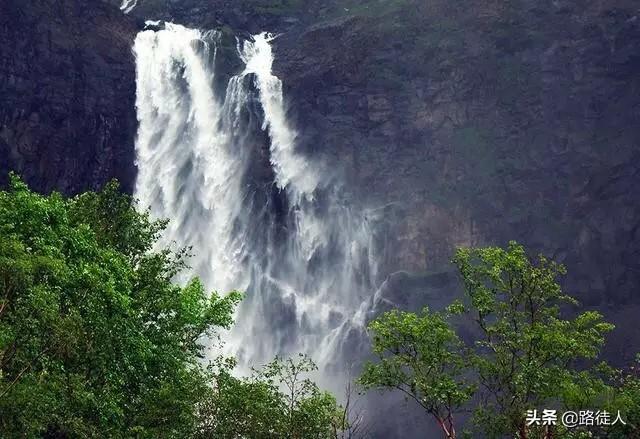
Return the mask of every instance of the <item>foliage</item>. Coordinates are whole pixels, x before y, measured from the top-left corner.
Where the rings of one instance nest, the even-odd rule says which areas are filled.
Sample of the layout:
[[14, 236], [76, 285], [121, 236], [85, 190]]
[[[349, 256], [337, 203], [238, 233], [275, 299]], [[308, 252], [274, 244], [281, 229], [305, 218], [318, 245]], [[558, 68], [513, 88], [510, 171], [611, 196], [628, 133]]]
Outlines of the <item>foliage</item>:
[[[138, 213], [131, 197], [120, 194], [114, 182], [101, 191], [66, 199], [55, 193], [45, 197], [32, 192], [14, 175], [9, 190], [0, 192], [0, 437], [114, 437], [327, 438], [350, 437], [355, 423], [332, 395], [321, 390], [309, 377], [317, 368], [307, 356], [287, 360], [277, 359], [245, 378], [234, 376], [235, 359], [218, 360], [207, 369], [202, 367], [202, 342], [216, 336], [216, 328], [228, 328], [241, 294], [234, 292], [225, 297], [207, 293], [197, 278], [180, 287], [172, 280], [186, 268], [187, 250], [173, 252], [155, 247], [165, 223], [151, 221], [147, 213]], [[374, 353], [380, 361], [366, 364], [359, 382], [367, 389], [398, 389], [422, 406], [438, 423], [447, 438], [456, 438], [455, 414], [472, 404], [476, 406], [472, 420], [485, 437], [517, 436], [522, 438], [637, 437], [640, 420], [640, 377], [637, 366], [621, 372], [603, 364], [592, 366], [611, 327], [597, 312], [586, 311], [569, 318], [564, 314], [578, 302], [562, 292], [557, 280], [565, 268], [541, 256], [532, 262], [521, 245], [512, 242], [507, 248], [460, 249], [455, 258], [466, 292], [466, 300], [453, 302], [444, 313], [424, 309], [419, 315], [394, 309], [370, 323]], [[592, 430], [554, 428], [550, 430], [527, 425], [525, 417], [528, 409], [554, 408], [576, 410], [596, 407], [614, 413], [622, 411], [628, 424]], [[464, 315], [477, 325], [472, 337], [459, 337], [452, 322]]]
[[441, 314], [431, 312], [425, 307], [421, 315], [395, 310], [390, 311], [371, 323], [369, 328], [373, 335], [373, 352], [381, 358], [377, 364], [367, 363], [359, 382], [366, 388], [391, 388], [399, 390], [422, 406], [425, 410], [435, 418], [447, 437], [455, 437], [453, 412], [470, 399], [473, 388], [464, 384], [464, 375], [465, 361], [462, 355], [462, 343]]
[[565, 273], [565, 268], [540, 255], [536, 264], [531, 262], [520, 245], [512, 242], [508, 248], [462, 249], [458, 251], [454, 261], [460, 271], [471, 308], [469, 312], [479, 328], [480, 337], [475, 341], [475, 349], [471, 359], [481, 387], [482, 408], [476, 412], [477, 422], [482, 425], [487, 436], [497, 436], [517, 431], [526, 438], [526, 410], [553, 405], [558, 396], [558, 391], [576, 380], [576, 361], [595, 359], [604, 343], [604, 335], [614, 327], [604, 321], [599, 313], [591, 311], [582, 313], [572, 319], [560, 318], [560, 305], [578, 303], [563, 293], [557, 281], [558, 276]]
[[608, 437], [613, 439], [618, 438], [640, 438], [640, 357], [639, 355], [635, 364], [629, 371], [620, 373], [620, 382], [614, 387], [616, 406], [610, 408], [610, 413], [619, 410], [625, 414], [626, 426], [618, 424], [617, 428], [612, 428], [608, 433]]
[[283, 430], [283, 401], [277, 387], [271, 383], [260, 380], [255, 377], [248, 379], [239, 379], [232, 374], [235, 362], [232, 358], [223, 362], [219, 361], [210, 371], [212, 380], [214, 384], [198, 408], [202, 422], [198, 431], [197, 437], [207, 438], [211, 437], [228, 438], [250, 437], [261, 438], [267, 438], [276, 437], [277, 433]]
[[618, 370], [602, 365], [599, 372], [604, 378], [598, 392], [594, 394], [589, 402], [593, 407], [593, 404], [599, 404], [612, 415], [620, 412], [623, 416], [624, 423], [618, 423], [614, 426], [599, 430], [596, 437], [612, 439], [640, 439], [640, 353], [636, 358], [635, 363], [625, 370]]
[[216, 294], [207, 295], [197, 278], [183, 287], [175, 285], [171, 279], [185, 267], [186, 252], [152, 251], [153, 246], [163, 225], [136, 211], [130, 198], [119, 193], [116, 184], [111, 184], [103, 191], [66, 199], [55, 193], [45, 196], [33, 193], [16, 177], [12, 175], [10, 189], [0, 193], [0, 437], [188, 437], [198, 422], [194, 403], [206, 390], [206, 375], [198, 363], [204, 337], [213, 336], [216, 328], [232, 324], [232, 312], [241, 296], [236, 292], [222, 298]]
[[307, 376], [317, 368], [308, 357], [301, 356], [297, 361], [277, 359], [248, 378], [236, 378], [232, 373], [236, 361], [219, 359], [207, 369], [202, 364], [203, 341], [216, 337], [216, 329], [230, 327], [234, 310], [241, 297], [236, 291], [223, 298], [215, 293], [206, 294], [198, 278], [181, 287], [172, 282], [186, 267], [187, 250], [176, 252], [154, 247], [166, 223], [151, 221], [147, 213], [137, 213], [133, 199], [119, 192], [117, 183], [108, 184], [103, 191], [66, 199], [55, 193], [47, 197], [32, 192], [14, 175], [9, 190], [0, 192], [0, 411], [0, 437], [101, 437], [174, 438], [197, 437], [241, 438], [336, 438], [349, 428], [344, 412], [333, 396], [320, 390]]
[[[590, 403], [612, 391], [607, 380], [580, 366], [596, 359], [604, 342], [604, 335], [614, 328], [604, 321], [599, 313], [591, 311], [583, 312], [572, 318], [563, 317], [562, 308], [578, 305], [576, 301], [563, 293], [556, 278], [565, 273], [564, 267], [541, 256], [534, 262], [528, 258], [522, 246], [513, 242], [506, 248], [459, 249], [454, 260], [461, 275], [467, 298], [465, 303], [458, 301], [449, 306], [445, 314], [430, 312], [427, 308], [419, 315], [397, 311], [387, 313], [372, 322], [369, 327], [373, 337], [373, 350], [381, 361], [366, 366], [360, 381], [366, 386], [400, 390], [420, 403], [425, 410], [436, 418], [447, 437], [456, 437], [453, 421], [442, 423], [442, 417], [462, 407], [465, 402], [473, 402], [475, 406], [473, 421], [486, 437], [517, 436], [523, 438], [549, 434], [529, 427], [526, 422], [527, 409], [574, 407], [579, 403]], [[475, 323], [474, 338], [463, 345], [453, 329], [451, 316], [464, 315]], [[634, 388], [631, 380], [627, 391], [633, 394]]]
[[327, 439], [339, 437], [340, 433], [348, 428], [343, 421], [341, 409], [332, 395], [319, 389], [317, 385], [305, 376], [317, 370], [315, 365], [307, 356], [300, 356], [297, 360], [290, 359], [286, 360], [276, 359], [260, 370], [256, 370], [249, 378], [237, 378], [232, 375], [233, 360], [219, 361], [212, 370], [214, 386], [207, 400], [200, 408], [203, 424], [198, 437], [235, 438], [292, 438]]

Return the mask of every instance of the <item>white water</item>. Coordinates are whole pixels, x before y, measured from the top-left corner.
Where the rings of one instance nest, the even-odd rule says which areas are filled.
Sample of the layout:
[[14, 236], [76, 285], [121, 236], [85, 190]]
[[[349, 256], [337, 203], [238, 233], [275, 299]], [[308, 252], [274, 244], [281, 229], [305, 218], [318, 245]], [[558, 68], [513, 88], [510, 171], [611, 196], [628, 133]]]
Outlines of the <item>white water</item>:
[[137, 0], [123, 0], [122, 4], [121, 4], [120, 8], [126, 15], [130, 12], [135, 8], [137, 4]]
[[300, 202], [300, 197], [312, 195], [318, 186], [321, 177], [317, 169], [313, 169], [312, 164], [307, 162], [304, 157], [295, 154], [295, 132], [288, 126], [283, 101], [282, 82], [271, 73], [273, 58], [270, 41], [274, 38], [265, 33], [254, 36], [253, 43], [246, 43], [239, 50], [241, 58], [246, 65], [243, 75], [256, 74], [256, 84], [260, 94], [260, 99], [265, 115], [263, 129], [268, 128], [271, 141], [271, 164], [274, 170], [277, 184], [279, 188], [288, 188], [293, 194], [295, 203]]
[[[288, 121], [283, 100], [282, 83], [271, 71], [273, 60], [269, 34], [255, 35], [252, 41], [238, 42], [237, 55], [245, 65], [244, 71], [229, 79], [226, 88], [215, 89], [217, 35], [167, 23], [165, 30], [140, 32], [134, 46], [137, 63], [137, 105], [139, 128], [136, 145], [138, 173], [135, 194], [142, 206], [150, 206], [153, 217], [171, 219], [162, 244], [193, 247], [192, 267], [210, 289], [226, 292], [236, 288], [247, 293], [237, 315], [237, 324], [226, 337], [227, 345], [244, 365], [259, 365], [278, 355], [291, 355], [298, 352], [309, 353], [325, 372], [330, 366], [345, 367], [342, 344], [349, 327], [363, 323], [359, 311], [372, 292], [375, 266], [368, 220], [340, 198], [340, 185], [325, 172], [322, 165], [297, 152], [295, 132]], [[269, 147], [261, 148], [266, 137]]]

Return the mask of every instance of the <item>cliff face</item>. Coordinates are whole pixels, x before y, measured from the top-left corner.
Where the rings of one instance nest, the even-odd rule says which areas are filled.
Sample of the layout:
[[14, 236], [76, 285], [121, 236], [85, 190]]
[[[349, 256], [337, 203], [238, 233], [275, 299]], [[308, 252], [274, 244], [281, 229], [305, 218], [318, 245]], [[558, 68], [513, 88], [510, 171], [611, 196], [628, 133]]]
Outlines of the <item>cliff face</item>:
[[105, 3], [76, 0], [45, 0], [31, 1], [7, 0], [0, 3], [0, 150], [0, 182], [5, 182], [8, 170], [17, 170], [35, 189], [46, 192], [55, 189], [70, 193], [100, 186], [109, 179], [116, 177], [131, 191], [135, 175], [133, 142], [136, 128], [135, 105], [135, 68], [131, 48], [137, 27], [116, 8]]
[[[630, 363], [638, 349], [640, 330], [635, 321], [640, 310], [640, 124], [640, 10], [634, 1], [608, 1], [464, 2], [464, 8], [451, 1], [405, 2], [398, 8], [375, 9], [373, 3], [316, 24], [292, 29], [277, 39], [276, 69], [284, 84], [295, 126], [301, 129], [301, 148], [343, 168], [354, 197], [369, 206], [384, 206], [380, 234], [387, 247], [383, 271], [389, 275], [380, 289], [374, 311], [382, 311], [392, 303], [403, 308], [443, 307], [460, 289], [449, 261], [456, 246], [505, 244], [514, 239], [567, 265], [568, 275], [564, 280], [565, 291], [579, 298], [586, 308], [599, 310], [618, 327], [608, 340], [605, 356], [615, 364]], [[398, 431], [419, 433], [424, 426], [394, 425], [394, 402], [388, 399], [385, 405], [373, 404], [374, 418], [387, 419], [375, 427], [382, 437], [395, 436]], [[351, 348], [361, 346], [360, 336], [355, 334]]]
[[[208, 29], [225, 27], [240, 33], [257, 33], [263, 30], [277, 31], [300, 21], [294, 14], [301, 12], [305, 2], [297, 0], [180, 0], [137, 0], [136, 5], [128, 14], [142, 20], [160, 20], [171, 21], [189, 26]], [[115, 5], [123, 4], [120, 0], [105, 0]]]
[[392, 276], [383, 290], [388, 299], [405, 306], [447, 301], [429, 294], [433, 272], [450, 270], [448, 262], [456, 245], [502, 244], [513, 238], [568, 265], [569, 274], [565, 281], [567, 291], [580, 298], [587, 307], [597, 307], [620, 325], [621, 338], [612, 338], [611, 358], [631, 360], [640, 332], [632, 321], [639, 308], [640, 262], [640, 80], [640, 11], [634, 1], [482, 2], [460, 8], [453, 2], [404, 2], [402, 7], [380, 11], [364, 10], [283, 35], [277, 43], [277, 68], [284, 81], [296, 127], [301, 127], [303, 148], [343, 167], [355, 196], [373, 206], [388, 206], [384, 231], [389, 248], [386, 272], [406, 271], [410, 274]]

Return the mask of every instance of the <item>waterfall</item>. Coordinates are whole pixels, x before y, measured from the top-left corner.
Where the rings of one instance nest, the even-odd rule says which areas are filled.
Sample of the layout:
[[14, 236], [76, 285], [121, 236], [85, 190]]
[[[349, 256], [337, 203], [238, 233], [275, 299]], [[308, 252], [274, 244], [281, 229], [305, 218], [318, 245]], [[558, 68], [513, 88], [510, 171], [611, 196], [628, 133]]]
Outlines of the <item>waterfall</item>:
[[260, 365], [278, 355], [286, 356], [301, 352], [311, 355], [325, 374], [344, 367], [343, 344], [349, 330], [362, 324], [362, 308], [373, 292], [376, 269], [369, 218], [344, 198], [342, 187], [326, 165], [297, 151], [296, 132], [287, 118], [281, 80], [272, 74], [272, 36], [265, 33], [237, 43], [237, 55], [245, 68], [229, 80], [216, 76], [219, 36], [216, 32], [203, 32], [168, 23], [161, 31], [144, 30], [137, 36], [134, 47], [137, 66], [137, 110], [139, 125], [136, 147], [138, 174], [135, 193], [142, 206], [150, 206], [152, 216], [171, 220], [160, 244], [192, 247], [191, 267], [209, 289], [224, 292], [236, 289], [247, 292], [232, 331], [224, 336], [226, 344], [243, 365]]
[[253, 36], [253, 42], [245, 42], [244, 47], [238, 51], [246, 66], [243, 76], [250, 73], [256, 74], [256, 84], [259, 90], [261, 103], [265, 114], [263, 129], [268, 127], [271, 140], [271, 164], [274, 170], [278, 187], [287, 188], [294, 194], [294, 203], [298, 204], [301, 196], [311, 195], [318, 186], [320, 177], [317, 170], [313, 169], [308, 161], [295, 153], [295, 134], [288, 125], [283, 102], [282, 82], [271, 73], [273, 58], [270, 42], [273, 37], [265, 33]]
[[120, 8], [126, 15], [130, 12], [135, 8], [137, 4], [137, 0], [123, 0], [122, 4], [121, 4]]

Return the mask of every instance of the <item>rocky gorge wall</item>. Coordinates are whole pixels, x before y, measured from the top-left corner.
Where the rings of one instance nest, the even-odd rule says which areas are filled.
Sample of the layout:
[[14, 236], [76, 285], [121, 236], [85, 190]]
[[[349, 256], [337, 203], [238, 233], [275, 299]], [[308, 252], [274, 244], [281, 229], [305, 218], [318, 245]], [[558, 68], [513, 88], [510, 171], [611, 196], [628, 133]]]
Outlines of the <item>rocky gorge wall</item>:
[[440, 290], [428, 286], [445, 278], [455, 246], [502, 244], [513, 238], [568, 265], [565, 284], [568, 292], [580, 298], [585, 306], [599, 308], [619, 325], [619, 337], [612, 337], [610, 356], [621, 362], [631, 360], [637, 349], [640, 333], [633, 321], [639, 309], [640, 262], [640, 76], [640, 10], [633, 1], [552, 2], [477, 2], [472, 5], [440, 2], [407, 2], [401, 7], [376, 14], [349, 15], [282, 35], [275, 60], [298, 127], [304, 127], [302, 138], [305, 148], [344, 166], [355, 195], [370, 205], [387, 206], [388, 273], [398, 272], [386, 284], [382, 295], [392, 302], [413, 307], [442, 300]]
[[[616, 364], [629, 364], [640, 346], [640, 331], [635, 321], [640, 310], [640, 190], [640, 10], [635, 3], [622, 1], [558, 2], [483, 2], [461, 5], [445, 1], [413, 4], [378, 15], [368, 13], [347, 15], [283, 35], [277, 46], [276, 68], [283, 79], [296, 125], [305, 129], [301, 138], [306, 149], [344, 167], [355, 198], [366, 200], [365, 204], [384, 207], [386, 223], [381, 226], [387, 249], [384, 271], [389, 275], [381, 286], [374, 309], [380, 311], [394, 305], [415, 310], [426, 304], [436, 308], [444, 306], [460, 290], [449, 261], [456, 246], [505, 244], [512, 238], [567, 265], [564, 288], [587, 308], [599, 310], [618, 327], [608, 341], [605, 356]], [[377, 413], [386, 419], [379, 431], [391, 434], [413, 428], [422, 432], [419, 420], [412, 428], [383, 415], [402, 403], [391, 401]]]
[[132, 191], [135, 174], [133, 142], [136, 130], [135, 101], [135, 69], [131, 48], [138, 26], [114, 7], [104, 3], [79, 0], [35, 0], [31, 1], [5, 0], [0, 3], [0, 123], [0, 182], [5, 182], [9, 170], [18, 171], [34, 189], [46, 192], [56, 189], [66, 193], [73, 193], [100, 186], [112, 178], [118, 178], [126, 190]]

